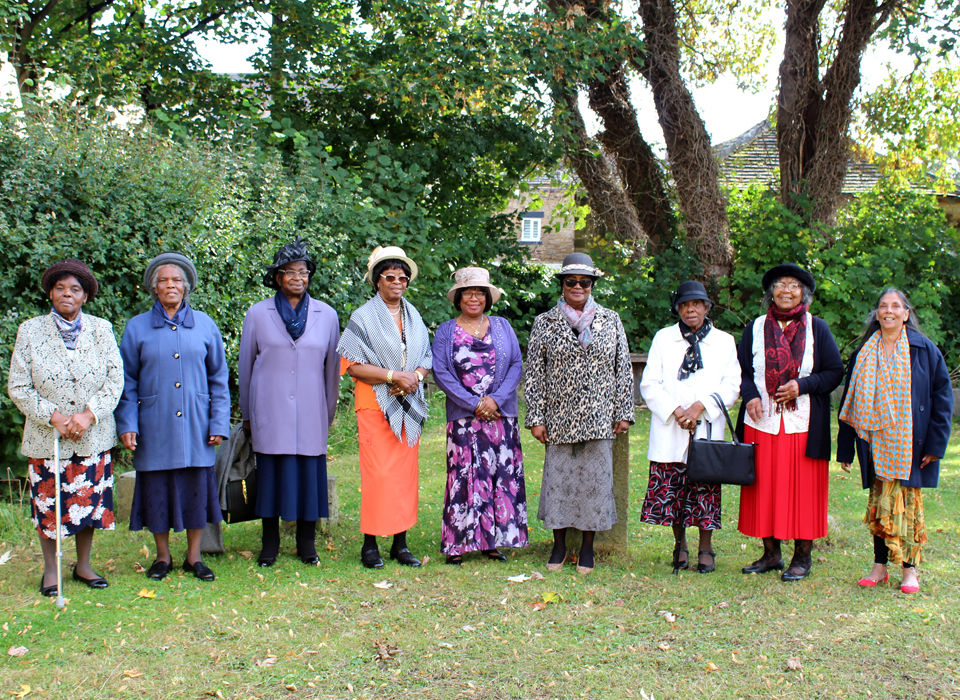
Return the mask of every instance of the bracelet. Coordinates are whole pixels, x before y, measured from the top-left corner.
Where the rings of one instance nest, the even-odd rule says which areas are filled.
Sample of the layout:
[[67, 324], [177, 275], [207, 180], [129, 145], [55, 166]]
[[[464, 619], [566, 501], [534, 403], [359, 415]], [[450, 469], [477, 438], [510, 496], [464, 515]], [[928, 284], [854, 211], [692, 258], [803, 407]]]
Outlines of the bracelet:
[[386, 378], [387, 383], [392, 384], [393, 382], [393, 376], [394, 372], [393, 370], [389, 370], [387, 374], [387, 380]]
[[423, 382], [425, 377], [418, 371], [413, 372], [415, 373], [418, 378], [419, 383], [420, 382]]

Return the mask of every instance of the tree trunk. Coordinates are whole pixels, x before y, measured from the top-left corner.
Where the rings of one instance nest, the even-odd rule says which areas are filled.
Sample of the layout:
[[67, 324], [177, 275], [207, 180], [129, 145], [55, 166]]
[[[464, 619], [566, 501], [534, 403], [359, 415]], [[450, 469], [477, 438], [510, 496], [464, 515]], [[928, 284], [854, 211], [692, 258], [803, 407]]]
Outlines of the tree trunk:
[[635, 64], [651, 86], [660, 124], [665, 138], [670, 168], [675, 182], [687, 239], [704, 268], [706, 276], [716, 278], [727, 274], [732, 266], [733, 253], [729, 238], [726, 204], [719, 187], [719, 168], [712, 151], [710, 138], [680, 71], [680, 54], [675, 9], [671, 0], [640, 0], [639, 7], [644, 26], [646, 49], [643, 55], [634, 57]]
[[840, 201], [850, 153], [849, 127], [853, 94], [859, 85], [862, 56], [872, 35], [888, 16], [890, 5], [878, 5], [874, 0], [847, 0], [844, 9], [844, 24], [833, 62], [820, 81], [820, 16], [826, 0], [789, 0], [786, 9], [785, 48], [780, 70], [780, 88], [778, 100], [777, 134], [781, 179], [781, 198], [785, 206], [809, 223], [833, 224]]

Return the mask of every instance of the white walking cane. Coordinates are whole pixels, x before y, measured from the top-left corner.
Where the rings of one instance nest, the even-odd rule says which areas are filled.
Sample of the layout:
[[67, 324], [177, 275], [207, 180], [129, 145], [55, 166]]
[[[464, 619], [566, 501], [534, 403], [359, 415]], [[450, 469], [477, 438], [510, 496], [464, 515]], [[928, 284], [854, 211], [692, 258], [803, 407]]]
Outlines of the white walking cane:
[[62, 559], [61, 514], [61, 496], [59, 431], [54, 428], [54, 463], [55, 485], [55, 513], [57, 590], [56, 606], [60, 609], [66, 607], [63, 594]]

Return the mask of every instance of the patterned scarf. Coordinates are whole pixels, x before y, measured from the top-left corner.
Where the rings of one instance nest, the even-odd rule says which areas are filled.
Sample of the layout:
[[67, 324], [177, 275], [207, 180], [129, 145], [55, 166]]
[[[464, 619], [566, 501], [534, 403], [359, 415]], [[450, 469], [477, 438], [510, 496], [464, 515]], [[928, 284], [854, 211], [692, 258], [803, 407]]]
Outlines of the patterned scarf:
[[279, 290], [275, 296], [275, 306], [281, 319], [283, 322], [288, 333], [293, 340], [297, 340], [304, 333], [306, 325], [308, 313], [308, 295], [304, 292], [296, 308], [293, 308], [286, 296]]
[[697, 331], [693, 331], [681, 320], [679, 325], [682, 336], [689, 343], [689, 347], [686, 349], [683, 360], [678, 372], [678, 380], [684, 380], [691, 374], [704, 367], [700, 350], [699, 344], [709, 332], [712, 327], [712, 322], [709, 318], [705, 318], [703, 323]]
[[884, 358], [882, 337], [879, 329], [867, 341], [858, 354], [845, 400], [839, 418], [855, 429], [860, 438], [870, 443], [875, 472], [878, 478], [885, 481], [909, 478], [912, 462], [912, 438], [913, 434], [911, 384], [912, 377], [909, 340], [905, 330], [901, 332], [892, 358]]
[[[767, 393], [772, 399], [776, 394], [777, 389], [790, 381], [798, 378], [800, 366], [805, 349], [807, 304], [801, 304], [788, 311], [780, 311], [774, 303], [768, 310], [764, 327], [765, 369], [765, 385]], [[775, 404], [778, 414], [782, 409], [793, 411], [798, 407], [796, 399], [783, 404]], [[780, 322], [789, 322], [785, 329], [781, 329]]]
[[577, 334], [579, 342], [585, 350], [593, 343], [593, 332], [591, 328], [598, 306], [591, 294], [588, 298], [582, 310], [578, 311], [571, 306], [561, 297], [558, 302], [558, 306], [573, 330]]
[[64, 343], [68, 350], [75, 350], [78, 337], [82, 329], [82, 312], [78, 311], [76, 318], [73, 322], [69, 321], [64, 318], [53, 309], [51, 309], [51, 314], [57, 326]]
[[[428, 370], [432, 367], [429, 334], [418, 312], [408, 301], [401, 299], [402, 330], [398, 329], [394, 318], [380, 295], [376, 294], [352, 314], [349, 322], [341, 337], [337, 350], [348, 362], [374, 365], [388, 370], [412, 372], [421, 366]], [[428, 413], [428, 407], [421, 383], [415, 394], [403, 396], [389, 395], [389, 384], [379, 383], [372, 386], [379, 405], [395, 434], [399, 440], [405, 427], [408, 446], [416, 445]]]

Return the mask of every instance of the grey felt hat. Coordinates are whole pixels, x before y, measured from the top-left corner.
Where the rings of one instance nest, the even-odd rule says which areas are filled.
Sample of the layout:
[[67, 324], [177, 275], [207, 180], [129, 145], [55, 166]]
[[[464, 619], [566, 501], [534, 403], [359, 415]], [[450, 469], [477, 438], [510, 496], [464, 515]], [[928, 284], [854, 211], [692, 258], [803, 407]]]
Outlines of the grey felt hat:
[[154, 291], [149, 288], [152, 277], [156, 270], [165, 265], [176, 265], [183, 269], [187, 277], [187, 281], [191, 292], [196, 289], [198, 276], [197, 271], [192, 261], [184, 255], [178, 252], [168, 251], [160, 254], [153, 258], [148, 264], [143, 278], [144, 284], [144, 288], [153, 296]]
[[555, 277], [560, 277], [568, 275], [577, 274], [591, 276], [595, 278], [603, 277], [603, 273], [597, 268], [595, 268], [591, 257], [584, 253], [572, 253], [565, 256], [561, 269], [555, 275]]

